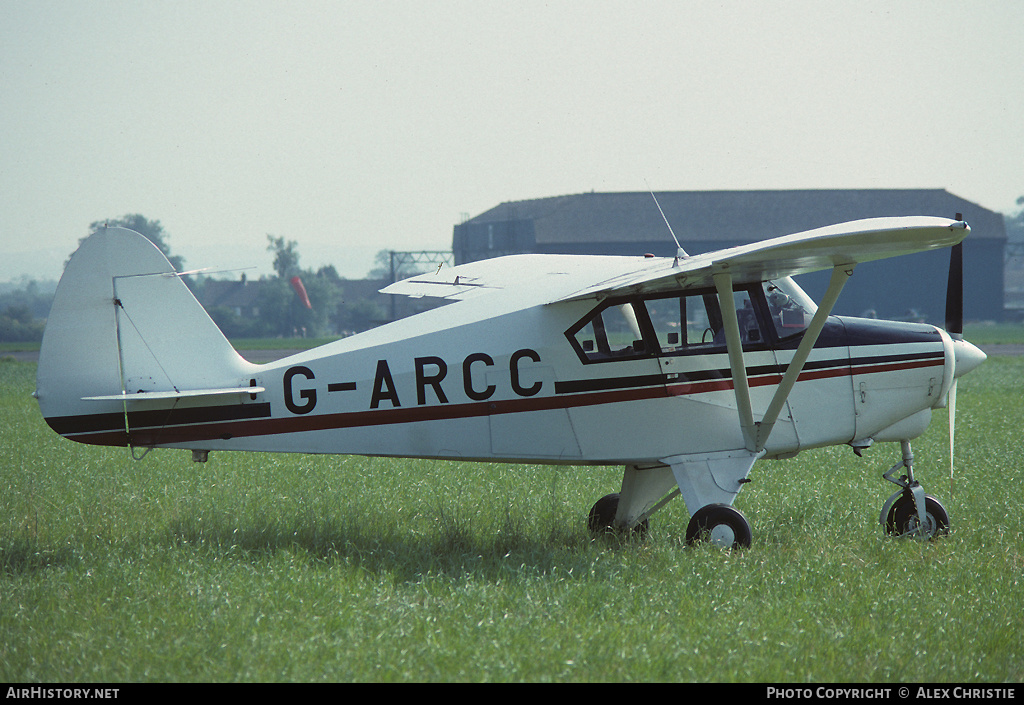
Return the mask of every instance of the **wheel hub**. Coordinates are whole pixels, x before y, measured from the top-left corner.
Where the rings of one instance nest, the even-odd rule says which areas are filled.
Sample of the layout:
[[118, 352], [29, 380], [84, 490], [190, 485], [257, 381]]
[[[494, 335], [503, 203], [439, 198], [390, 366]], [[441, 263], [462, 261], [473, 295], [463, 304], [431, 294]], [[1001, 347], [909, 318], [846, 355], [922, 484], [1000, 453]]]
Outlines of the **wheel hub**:
[[731, 526], [724, 524], [718, 524], [711, 529], [709, 533], [709, 542], [713, 545], [724, 548], [731, 548], [736, 540], [736, 534]]

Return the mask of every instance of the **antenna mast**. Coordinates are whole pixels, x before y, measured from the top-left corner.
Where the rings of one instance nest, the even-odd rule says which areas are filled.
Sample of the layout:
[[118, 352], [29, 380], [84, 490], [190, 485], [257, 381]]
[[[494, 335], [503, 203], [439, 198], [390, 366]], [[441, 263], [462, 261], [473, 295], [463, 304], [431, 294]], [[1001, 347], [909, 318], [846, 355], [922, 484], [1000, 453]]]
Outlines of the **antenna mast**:
[[656, 196], [648, 184], [648, 188], [657, 207], [676, 245], [677, 251], [675, 259], [678, 260], [689, 258], [687, 254], [681, 246], [665, 214], [660, 205]]

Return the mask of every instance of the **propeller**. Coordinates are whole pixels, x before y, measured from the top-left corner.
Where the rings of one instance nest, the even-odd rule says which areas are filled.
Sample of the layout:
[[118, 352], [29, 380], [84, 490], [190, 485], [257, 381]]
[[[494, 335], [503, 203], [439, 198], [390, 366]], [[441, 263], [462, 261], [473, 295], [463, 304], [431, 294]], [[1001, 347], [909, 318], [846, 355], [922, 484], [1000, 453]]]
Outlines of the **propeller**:
[[[963, 256], [962, 250], [963, 243], [959, 242], [951, 248], [946, 297], [945, 324], [946, 331], [955, 342], [963, 339]], [[952, 382], [948, 394], [949, 449], [950, 475], [950, 489], [951, 495], [953, 490], [953, 480], [957, 381], [956, 370], [954, 369]], [[962, 215], [958, 213], [955, 220], [962, 221]]]

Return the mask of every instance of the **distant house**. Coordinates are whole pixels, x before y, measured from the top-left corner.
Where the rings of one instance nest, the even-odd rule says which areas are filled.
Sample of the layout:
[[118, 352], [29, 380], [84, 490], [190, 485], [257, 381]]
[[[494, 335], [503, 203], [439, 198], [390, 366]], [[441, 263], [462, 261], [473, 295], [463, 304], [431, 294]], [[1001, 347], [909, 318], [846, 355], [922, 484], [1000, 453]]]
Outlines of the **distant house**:
[[208, 310], [222, 307], [229, 309], [237, 316], [247, 319], [256, 319], [260, 317], [259, 303], [259, 296], [262, 285], [261, 281], [248, 281], [244, 276], [239, 279], [233, 280], [206, 279], [202, 290], [201, 303]]
[[[617, 255], [675, 255], [675, 245], [665, 222], [666, 218], [683, 248], [692, 255], [848, 221], [881, 216], [928, 215], [953, 218], [960, 212], [973, 230], [964, 246], [965, 288], [965, 317], [974, 320], [999, 320], [1003, 318], [1003, 268], [1006, 233], [1003, 216], [941, 189], [866, 190], [711, 191], [659, 192], [657, 205], [649, 192], [587, 193], [503, 203], [454, 227], [453, 248], [456, 264], [512, 253], [612, 254]], [[925, 318], [934, 323], [942, 323], [949, 252], [936, 251], [860, 265], [836, 306], [835, 312], [848, 315], [877, 315], [884, 318]], [[812, 296], [820, 298], [828, 284], [827, 272], [801, 276], [799, 281]]]
[[[341, 290], [341, 301], [336, 312], [331, 316], [329, 334], [347, 335], [372, 328], [392, 320], [409, 316], [446, 303], [435, 299], [414, 299], [407, 297], [396, 297], [379, 293], [391, 281], [374, 279], [341, 280], [337, 283]], [[261, 320], [260, 298], [271, 280], [249, 280], [243, 278], [231, 280], [206, 279], [198, 292], [198, 299], [203, 307], [213, 316], [229, 335], [248, 335], [255, 328], [231, 320], [231, 316], [223, 317], [218, 313], [226, 310], [243, 322], [253, 322]]]

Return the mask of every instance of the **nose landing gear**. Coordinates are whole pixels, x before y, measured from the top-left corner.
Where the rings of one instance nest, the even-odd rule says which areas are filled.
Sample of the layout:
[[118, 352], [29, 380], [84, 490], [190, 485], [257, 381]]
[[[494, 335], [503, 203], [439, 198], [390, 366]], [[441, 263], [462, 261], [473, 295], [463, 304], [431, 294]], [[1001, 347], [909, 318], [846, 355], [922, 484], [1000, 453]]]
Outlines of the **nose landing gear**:
[[[880, 521], [889, 535], [910, 537], [927, 540], [949, 533], [949, 516], [942, 504], [933, 496], [925, 494], [923, 488], [913, 475], [913, 455], [909, 441], [901, 441], [903, 459], [882, 476], [901, 488], [889, 498], [883, 506], [880, 516]], [[894, 473], [905, 468], [907, 472], [898, 478], [893, 477]]]

